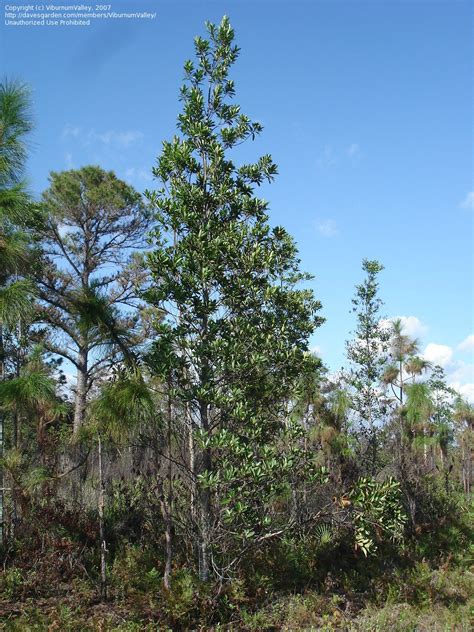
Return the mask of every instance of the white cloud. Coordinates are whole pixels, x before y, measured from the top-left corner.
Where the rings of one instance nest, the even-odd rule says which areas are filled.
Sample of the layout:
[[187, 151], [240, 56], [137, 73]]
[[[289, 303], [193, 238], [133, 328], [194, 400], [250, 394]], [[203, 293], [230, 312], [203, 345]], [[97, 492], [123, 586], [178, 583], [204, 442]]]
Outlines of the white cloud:
[[447, 345], [443, 345], [434, 343], [429, 343], [426, 347], [423, 355], [425, 359], [432, 363], [436, 365], [440, 365], [441, 367], [445, 367], [451, 363], [453, 354], [453, 349]]
[[[427, 360], [435, 365], [439, 365], [445, 369], [447, 384], [458, 392], [467, 400], [474, 404], [474, 363], [469, 363], [456, 358], [457, 352], [468, 352], [474, 350], [474, 334], [470, 334], [455, 347], [447, 345], [431, 342], [426, 345], [424, 351], [421, 355]], [[420, 319], [415, 316], [399, 316], [380, 321], [380, 324], [385, 327], [395, 320], [400, 319], [402, 323], [402, 332], [412, 338], [419, 338], [427, 334], [428, 328]]]
[[61, 136], [62, 140], [73, 139], [80, 142], [83, 146], [87, 146], [100, 143], [107, 146], [124, 148], [143, 139], [144, 135], [142, 132], [135, 130], [123, 130], [125, 131], [110, 130], [103, 132], [98, 132], [94, 129], [85, 129], [80, 127], [67, 124], [64, 129]]
[[316, 229], [319, 233], [325, 237], [331, 237], [339, 234], [339, 230], [335, 221], [331, 219], [326, 219], [316, 223]]
[[423, 336], [428, 332], [428, 328], [420, 319], [415, 316], [409, 315], [411, 316], [394, 316], [387, 320], [382, 321], [382, 325], [387, 325], [390, 321], [392, 322], [397, 320], [401, 320], [402, 329], [402, 333], [412, 338], [419, 338]]
[[447, 374], [447, 381], [449, 386], [453, 388], [465, 398], [472, 403], [474, 403], [474, 363], [468, 363], [461, 361], [456, 361]]
[[470, 191], [472, 192], [468, 192], [464, 200], [460, 203], [460, 207], [463, 208], [474, 209], [474, 191]]
[[472, 334], [468, 336], [457, 346], [457, 350], [461, 351], [462, 352], [470, 352], [474, 351], [474, 334]]
[[318, 345], [314, 345], [310, 347], [309, 351], [313, 354], [318, 355], [316, 356], [321, 357], [321, 347]]
[[462, 384], [458, 382], [449, 382], [449, 386], [457, 391], [464, 399], [473, 404], [474, 404], [474, 383], [468, 383]]
[[117, 145], [122, 147], [126, 147], [135, 142], [141, 140], [144, 136], [142, 132], [133, 130], [127, 131], [117, 131], [111, 130], [101, 134], [97, 134], [92, 130], [90, 133], [93, 141], [96, 138], [106, 145]]
[[474, 364], [458, 361], [455, 365], [451, 371], [448, 376], [449, 380], [453, 382], [465, 383], [470, 382], [474, 382]]
[[357, 143], [353, 143], [348, 147], [346, 152], [349, 157], [354, 157], [358, 154], [360, 153], [360, 147]]
[[409, 336], [415, 338], [423, 336], [427, 332], [428, 328], [422, 323], [420, 319], [415, 316], [399, 316], [402, 323], [402, 328], [404, 333]]

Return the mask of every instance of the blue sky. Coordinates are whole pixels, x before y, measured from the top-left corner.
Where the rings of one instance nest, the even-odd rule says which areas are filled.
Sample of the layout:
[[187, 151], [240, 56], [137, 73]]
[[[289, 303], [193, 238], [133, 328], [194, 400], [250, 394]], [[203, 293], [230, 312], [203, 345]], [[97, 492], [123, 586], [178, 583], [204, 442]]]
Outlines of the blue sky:
[[112, 170], [141, 190], [151, 187], [150, 172], [163, 140], [174, 134], [183, 61], [193, 55], [193, 36], [204, 33], [204, 20], [219, 21], [224, 13], [229, 15], [242, 53], [233, 71], [241, 110], [264, 124], [264, 134], [241, 153], [247, 160], [269, 151], [279, 166], [279, 177], [262, 192], [270, 202], [272, 223], [283, 224], [298, 241], [303, 267], [317, 277], [312, 284], [324, 307], [325, 324], [312, 341], [333, 371], [344, 362], [344, 344], [354, 323], [349, 311], [355, 283], [361, 282], [361, 258], [377, 258], [386, 266], [380, 281], [385, 316], [406, 316], [407, 331], [419, 337], [425, 356], [444, 365], [452, 383], [474, 400], [473, 353], [473, 220], [474, 216], [473, 147], [473, 60], [472, 3], [460, 1], [247, 1], [115, 0], [112, 9], [157, 11], [156, 21], [108, 21], [85, 28], [17, 28], [1, 26], [0, 53], [6, 74], [27, 82], [33, 88], [35, 128], [28, 167], [31, 189], [38, 195], [47, 185], [48, 172], [95, 163]]

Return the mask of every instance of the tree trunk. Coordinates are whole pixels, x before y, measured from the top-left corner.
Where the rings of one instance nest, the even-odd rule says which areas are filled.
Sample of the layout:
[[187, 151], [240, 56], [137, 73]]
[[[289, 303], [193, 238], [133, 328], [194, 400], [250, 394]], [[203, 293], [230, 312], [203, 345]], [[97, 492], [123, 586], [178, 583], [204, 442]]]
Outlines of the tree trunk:
[[377, 440], [376, 429], [371, 418], [370, 424], [371, 428], [370, 429], [371, 456], [371, 476], [375, 477], [377, 469]]
[[209, 581], [210, 569], [210, 559], [209, 555], [210, 537], [210, 494], [208, 489], [200, 489], [199, 498], [200, 520], [199, 549], [199, 579], [204, 582]]
[[84, 423], [87, 399], [88, 358], [88, 354], [86, 348], [81, 348], [78, 355], [77, 381], [76, 385], [73, 430], [75, 434], [77, 433]]
[[406, 454], [405, 445], [406, 444], [405, 439], [404, 425], [403, 414], [403, 366], [402, 361], [399, 361], [399, 377], [400, 381], [399, 386], [399, 411], [400, 453], [400, 471], [401, 475], [405, 480], [405, 458]]
[[196, 494], [195, 471], [195, 456], [194, 433], [193, 422], [190, 414], [189, 403], [186, 401], [185, 408], [186, 425], [188, 430], [188, 465], [191, 478], [190, 487], [190, 509], [191, 519], [193, 523], [196, 521]]
[[165, 525], [166, 560], [163, 581], [164, 588], [169, 591], [171, 587], [172, 555], [172, 515], [173, 493], [172, 467], [171, 454], [172, 424], [172, 406], [170, 393], [168, 393], [167, 428], [167, 455], [168, 459], [167, 470], [167, 488], [166, 495], [163, 494], [163, 514]]
[[105, 491], [103, 477], [102, 450], [102, 444], [100, 434], [98, 440], [98, 458], [99, 480], [99, 494], [98, 503], [99, 525], [100, 549], [100, 574], [101, 578], [100, 583], [100, 596], [102, 600], [107, 600], [107, 580], [106, 557], [107, 549], [105, 537], [104, 520]]
[[[209, 549], [210, 545], [211, 517], [211, 501], [209, 488], [199, 487], [198, 493], [199, 511], [199, 540], [198, 544], [199, 554], [199, 579], [204, 582], [208, 581], [210, 573], [210, 553]], [[209, 430], [208, 407], [206, 402], [200, 402], [200, 408], [201, 426], [203, 430], [207, 432]], [[209, 472], [211, 469], [211, 454], [210, 449], [206, 448], [203, 453], [202, 458], [202, 472]]]

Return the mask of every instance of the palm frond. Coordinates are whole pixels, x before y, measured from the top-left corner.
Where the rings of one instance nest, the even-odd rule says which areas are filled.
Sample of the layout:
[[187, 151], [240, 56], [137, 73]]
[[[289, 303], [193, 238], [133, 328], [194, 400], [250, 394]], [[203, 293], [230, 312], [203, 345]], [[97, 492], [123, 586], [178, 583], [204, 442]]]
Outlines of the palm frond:
[[320, 546], [326, 546], [332, 543], [334, 538], [334, 534], [333, 530], [329, 524], [325, 523], [321, 523], [316, 526], [314, 532]]

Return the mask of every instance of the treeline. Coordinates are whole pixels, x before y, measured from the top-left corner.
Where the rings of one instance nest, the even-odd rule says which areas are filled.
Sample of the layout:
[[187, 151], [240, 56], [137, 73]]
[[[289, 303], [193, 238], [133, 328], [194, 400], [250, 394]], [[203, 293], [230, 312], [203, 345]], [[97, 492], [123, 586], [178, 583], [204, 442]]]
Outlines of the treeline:
[[[5, 80], [0, 86], [0, 536], [4, 570], [3, 587], [12, 600], [85, 590], [83, 582], [104, 600], [153, 593], [155, 616], [180, 630], [198, 621], [231, 620], [236, 603], [262, 599], [267, 587], [288, 588], [325, 581], [335, 572], [346, 573], [364, 560], [403, 559], [410, 542], [419, 543], [427, 533], [443, 551], [456, 543], [436, 540], [443, 527], [456, 523], [471, 492], [474, 409], [447, 385], [443, 369], [425, 361], [399, 321], [384, 321], [377, 283], [383, 268], [377, 261], [363, 261], [364, 277], [353, 296], [354, 336], [347, 344], [347, 368], [331, 376], [319, 357], [309, 352], [308, 340], [322, 323], [321, 306], [304, 282], [312, 277], [301, 270], [295, 243], [285, 229], [268, 225], [267, 202], [254, 194], [259, 185], [274, 178], [278, 170], [268, 154], [252, 164], [235, 165], [231, 150], [258, 135], [263, 127], [245, 116], [233, 101], [235, 89], [228, 72], [240, 53], [227, 18], [219, 25], [208, 24], [208, 39], [195, 38], [195, 60], [186, 62], [177, 135], [164, 144], [153, 173], [159, 188], [141, 195], [111, 172], [94, 165], [50, 175], [49, 187], [37, 201], [30, 196], [24, 179], [27, 139], [32, 126], [28, 88]], [[465, 529], [458, 525], [450, 538], [463, 543]]]

